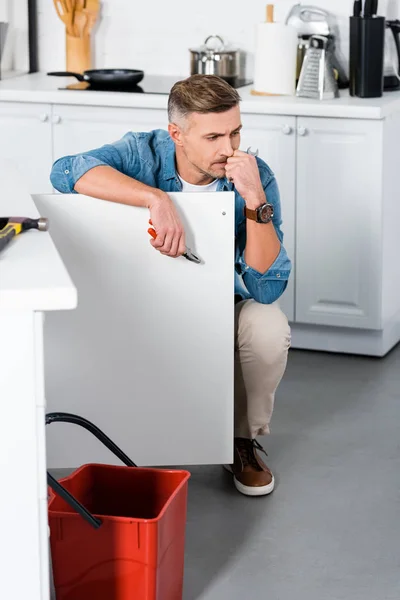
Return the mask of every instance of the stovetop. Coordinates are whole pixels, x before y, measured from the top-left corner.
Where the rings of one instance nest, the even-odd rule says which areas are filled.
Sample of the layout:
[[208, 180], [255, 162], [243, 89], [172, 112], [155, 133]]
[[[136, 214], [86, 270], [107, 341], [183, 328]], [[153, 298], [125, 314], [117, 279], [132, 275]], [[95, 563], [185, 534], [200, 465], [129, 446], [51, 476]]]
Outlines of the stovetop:
[[[107, 86], [101, 87], [97, 86], [93, 87], [86, 82], [71, 83], [65, 87], [58, 88], [63, 90], [86, 91], [97, 91], [106, 92], [110, 91], [115, 92], [136, 93], [157, 94], [168, 94], [175, 83], [184, 77], [146, 75], [140, 83], [141, 84], [131, 87], [121, 87], [119, 88]], [[243, 87], [254, 83], [249, 79], [237, 79], [230, 83], [235, 88]]]

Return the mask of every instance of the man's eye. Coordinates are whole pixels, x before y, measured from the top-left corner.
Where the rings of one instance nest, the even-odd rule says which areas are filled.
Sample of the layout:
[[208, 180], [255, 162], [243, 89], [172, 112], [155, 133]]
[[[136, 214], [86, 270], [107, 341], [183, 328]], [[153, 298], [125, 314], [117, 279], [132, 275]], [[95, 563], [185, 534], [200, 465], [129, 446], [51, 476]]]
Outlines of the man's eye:
[[211, 136], [207, 138], [208, 140], [212, 141], [216, 140], [218, 136]]
[[239, 135], [240, 132], [238, 131], [233, 133], [232, 132], [232, 136], [235, 136]]

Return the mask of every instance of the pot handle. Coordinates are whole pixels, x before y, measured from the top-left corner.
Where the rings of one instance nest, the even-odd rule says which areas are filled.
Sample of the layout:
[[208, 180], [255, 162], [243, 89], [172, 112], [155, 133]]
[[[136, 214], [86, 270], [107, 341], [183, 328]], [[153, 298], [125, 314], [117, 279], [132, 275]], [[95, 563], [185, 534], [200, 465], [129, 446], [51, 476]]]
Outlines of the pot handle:
[[[207, 37], [204, 43], [205, 47], [208, 49], [218, 51], [218, 50], [222, 50], [225, 48], [225, 44], [222, 38], [218, 35], [216, 35], [215, 34]], [[220, 42], [220, 46], [219, 46], [215, 48], [211, 48], [207, 45], [210, 39], [218, 39]]]

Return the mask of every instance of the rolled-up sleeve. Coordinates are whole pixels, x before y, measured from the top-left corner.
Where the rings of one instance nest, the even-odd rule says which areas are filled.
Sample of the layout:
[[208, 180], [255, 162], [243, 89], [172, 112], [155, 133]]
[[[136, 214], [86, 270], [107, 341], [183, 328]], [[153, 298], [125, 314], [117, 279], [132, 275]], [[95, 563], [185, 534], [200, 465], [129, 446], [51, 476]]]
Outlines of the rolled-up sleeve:
[[82, 153], [63, 157], [55, 161], [52, 167], [50, 175], [50, 179], [53, 186], [56, 190], [62, 193], [76, 193], [75, 185], [80, 178], [87, 172], [97, 166], [109, 166], [123, 173], [134, 177], [139, 168], [139, 160], [136, 139], [132, 133], [128, 133], [123, 138], [112, 144], [107, 144], [100, 148]]
[[243, 252], [238, 256], [237, 263], [237, 268], [242, 276], [243, 282], [251, 297], [258, 302], [264, 304], [270, 304], [276, 301], [283, 293], [287, 286], [291, 270], [291, 262], [286, 252], [285, 248], [281, 245], [279, 255], [271, 266], [266, 272], [262, 274], [245, 263]]
[[244, 220], [240, 229], [236, 253], [236, 270], [239, 275], [250, 296], [259, 303], [266, 304], [270, 304], [276, 301], [283, 293], [287, 286], [292, 267], [291, 263], [283, 244], [283, 240], [284, 236], [281, 227], [282, 223], [280, 197], [277, 183], [274, 176], [268, 167], [264, 164], [260, 173], [267, 201], [274, 205], [274, 209], [273, 224], [278, 238], [281, 244], [279, 253], [275, 260], [268, 270], [264, 273], [260, 273], [248, 265], [245, 260], [244, 256], [246, 241], [246, 225]]

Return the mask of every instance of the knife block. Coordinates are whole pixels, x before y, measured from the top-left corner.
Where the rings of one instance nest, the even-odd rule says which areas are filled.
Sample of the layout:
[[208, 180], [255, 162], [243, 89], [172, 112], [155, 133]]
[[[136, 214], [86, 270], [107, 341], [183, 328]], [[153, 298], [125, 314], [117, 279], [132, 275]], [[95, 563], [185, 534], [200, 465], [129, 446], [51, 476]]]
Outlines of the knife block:
[[77, 37], [66, 34], [66, 70], [71, 72], [80, 73], [91, 69], [91, 38], [88, 34], [81, 37]]
[[386, 21], [384, 17], [369, 17], [365, 18], [357, 17], [350, 17], [350, 34], [349, 63], [350, 71], [349, 75], [350, 85], [350, 95], [362, 98], [376, 98], [383, 96], [384, 80], [384, 56], [385, 34]]

